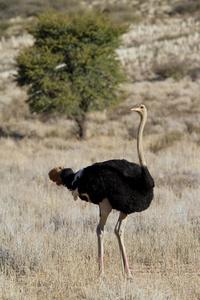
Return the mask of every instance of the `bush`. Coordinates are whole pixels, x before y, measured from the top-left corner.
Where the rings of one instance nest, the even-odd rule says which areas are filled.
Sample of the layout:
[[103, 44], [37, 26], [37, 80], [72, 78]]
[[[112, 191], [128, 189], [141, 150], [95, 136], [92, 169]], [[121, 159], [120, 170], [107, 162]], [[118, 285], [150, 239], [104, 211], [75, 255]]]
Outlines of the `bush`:
[[190, 0], [186, 1], [183, 1], [179, 2], [175, 5], [174, 6], [174, 13], [182, 14], [186, 14], [191, 13], [189, 14], [193, 13], [191, 14], [198, 12], [200, 9], [200, 1], [198, 0]]
[[183, 61], [179, 61], [176, 59], [172, 59], [171, 61], [160, 64], [156, 63], [153, 68], [154, 73], [158, 75], [161, 79], [166, 79], [170, 77], [171, 77], [176, 80], [180, 80], [182, 78], [187, 75], [191, 75], [192, 71], [192, 70], [189, 66], [188, 62]]
[[160, 138], [150, 145], [150, 150], [155, 153], [159, 152], [160, 151], [169, 147], [174, 146], [172, 145], [181, 139], [181, 137], [180, 133], [176, 131], [171, 131], [173, 132], [167, 132], [169, 133], [165, 134]]

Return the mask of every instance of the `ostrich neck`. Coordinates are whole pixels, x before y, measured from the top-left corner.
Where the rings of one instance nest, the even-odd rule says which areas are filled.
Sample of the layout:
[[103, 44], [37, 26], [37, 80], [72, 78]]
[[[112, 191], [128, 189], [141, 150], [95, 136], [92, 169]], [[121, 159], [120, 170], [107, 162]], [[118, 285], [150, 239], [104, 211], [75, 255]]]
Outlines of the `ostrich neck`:
[[141, 118], [138, 130], [137, 139], [137, 145], [138, 155], [141, 167], [142, 166], [146, 166], [146, 163], [144, 155], [142, 139], [143, 139], [143, 132], [147, 117], [146, 113], [145, 115], [141, 116]]

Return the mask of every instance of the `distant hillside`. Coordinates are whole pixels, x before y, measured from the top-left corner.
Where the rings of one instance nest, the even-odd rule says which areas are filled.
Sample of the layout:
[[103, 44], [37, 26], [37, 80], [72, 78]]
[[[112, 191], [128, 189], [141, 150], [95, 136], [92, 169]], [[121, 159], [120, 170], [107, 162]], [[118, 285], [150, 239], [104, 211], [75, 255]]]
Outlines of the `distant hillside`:
[[0, 19], [4, 20], [12, 18], [19, 16], [24, 17], [22, 18], [33, 16], [40, 12], [44, 12], [46, 10], [54, 10], [58, 11], [69, 12], [78, 10], [82, 10], [95, 9], [105, 10], [112, 13], [115, 18], [129, 21], [133, 21], [142, 18], [142, 22], [147, 19], [152, 19], [150, 20], [171, 16], [175, 14], [197, 14], [200, 9], [200, 0], [187, 0], [183, 1], [175, 0], [167, 0], [163, 1], [157, 0], [146, 1], [134, 0], [126, 0], [122, 1], [118, 0], [71, 0], [59, 0], [55, 1], [49, 0], [38, 1], [38, 0], [33, 1], [29, 0], [0, 0]]

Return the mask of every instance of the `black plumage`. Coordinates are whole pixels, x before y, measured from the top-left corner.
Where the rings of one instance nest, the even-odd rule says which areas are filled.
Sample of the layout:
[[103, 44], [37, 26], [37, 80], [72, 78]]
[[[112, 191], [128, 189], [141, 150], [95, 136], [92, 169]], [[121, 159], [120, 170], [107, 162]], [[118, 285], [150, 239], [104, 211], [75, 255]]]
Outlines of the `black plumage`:
[[154, 182], [146, 166], [141, 166], [137, 164], [131, 163], [125, 160], [110, 160], [103, 162], [94, 164], [83, 169], [81, 176], [74, 181], [74, 179], [77, 173], [73, 173], [72, 169], [63, 169], [60, 175], [64, 185], [72, 191], [78, 188], [79, 197], [83, 200], [88, 201], [86, 197], [80, 195], [87, 194], [91, 202], [95, 204], [100, 204], [106, 197], [113, 208], [126, 214], [143, 211], [148, 208], [153, 197], [153, 192]]

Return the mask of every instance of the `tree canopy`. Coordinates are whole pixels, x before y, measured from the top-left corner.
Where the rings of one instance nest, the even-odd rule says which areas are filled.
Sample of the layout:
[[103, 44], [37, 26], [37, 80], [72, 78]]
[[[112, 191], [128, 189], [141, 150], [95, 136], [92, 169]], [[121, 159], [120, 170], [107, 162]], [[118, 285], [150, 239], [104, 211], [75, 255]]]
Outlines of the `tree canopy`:
[[16, 76], [16, 80], [20, 86], [28, 85], [28, 102], [31, 112], [44, 113], [49, 114], [54, 112], [58, 112], [63, 114], [69, 118], [75, 119], [79, 126], [80, 130], [80, 136], [84, 137], [84, 126], [86, 113], [93, 110], [101, 110], [117, 103], [121, 100], [119, 84], [127, 80], [121, 69], [119, 61], [115, 50], [121, 45], [121, 35], [127, 30], [127, 26], [116, 24], [111, 21], [108, 15], [101, 13], [88, 13], [73, 15], [62, 13], [51, 13], [39, 14], [36, 25], [27, 30], [35, 39], [33, 46], [23, 49], [16, 59], [18, 72]]

